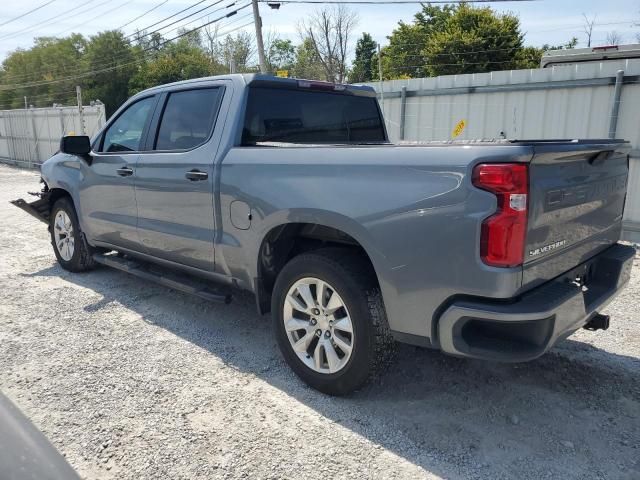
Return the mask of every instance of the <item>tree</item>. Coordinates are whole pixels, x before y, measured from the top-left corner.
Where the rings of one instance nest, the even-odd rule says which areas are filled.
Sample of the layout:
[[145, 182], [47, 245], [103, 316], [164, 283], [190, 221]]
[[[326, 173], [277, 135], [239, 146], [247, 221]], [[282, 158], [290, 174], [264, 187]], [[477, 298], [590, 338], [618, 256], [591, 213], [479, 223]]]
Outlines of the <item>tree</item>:
[[312, 40], [306, 37], [296, 49], [296, 59], [292, 71], [294, 77], [308, 79], [317, 80], [324, 79], [325, 71], [322, 63], [317, 54]]
[[519, 19], [511, 14], [497, 14], [490, 7], [476, 8], [463, 3], [450, 11], [450, 15], [443, 21], [442, 28], [432, 32], [423, 50], [426, 71], [430, 75], [440, 75], [474, 73], [518, 68], [516, 53], [523, 48], [523, 36], [519, 29]]
[[442, 7], [427, 5], [423, 5], [422, 10], [415, 15], [413, 24], [408, 24], [401, 21], [389, 37], [389, 45], [382, 50], [383, 78], [423, 77], [430, 75], [426, 66], [428, 62], [423, 51], [433, 33], [443, 29], [446, 21], [455, 10], [456, 6], [446, 5]]
[[544, 51], [542, 48], [530, 47], [524, 47], [516, 52], [515, 61], [518, 69], [529, 69], [540, 68], [542, 57]]
[[[0, 104], [13, 108], [23, 108], [25, 95], [29, 104], [36, 106], [46, 106], [55, 103], [70, 103], [75, 101], [75, 85], [84, 85], [81, 79], [68, 78], [85, 70], [82, 59], [86, 48], [86, 39], [77, 33], [64, 38], [44, 37], [39, 37], [35, 39], [33, 47], [27, 50], [18, 49], [10, 54], [2, 63], [3, 79], [2, 83], [5, 87], [0, 90]], [[52, 82], [61, 79], [65, 80]]]
[[578, 44], [578, 40], [576, 37], [572, 37], [568, 42], [562, 45], [555, 45], [544, 44], [541, 48], [533, 47], [524, 47], [516, 53], [516, 59], [517, 68], [521, 69], [534, 68], [539, 68], [543, 54], [549, 50], [554, 50], [573, 49]]
[[[488, 72], [487, 71], [526, 68], [538, 68], [543, 53], [549, 46], [541, 48], [524, 46], [519, 20], [514, 14], [500, 14], [488, 7], [474, 7], [466, 3], [455, 5], [434, 6], [427, 4], [415, 15], [412, 23], [400, 22], [389, 37], [389, 44], [382, 49], [382, 67], [384, 79], [411, 78], [440, 75]], [[377, 78], [378, 59], [375, 55], [372, 63], [373, 77]], [[578, 39], [572, 39], [564, 48], [573, 48]]]
[[377, 45], [369, 33], [363, 33], [361, 38], [357, 41], [352, 71], [350, 73], [349, 78], [350, 82], [366, 82], [372, 80], [374, 77], [374, 73], [372, 70], [372, 65], [373, 59], [376, 54], [376, 49]]
[[269, 48], [267, 51], [267, 63], [270, 71], [281, 70], [292, 70], [296, 60], [296, 50], [291, 40], [285, 40], [277, 38], [270, 42]]
[[618, 45], [622, 43], [623, 42], [623, 38], [621, 34], [614, 30], [609, 32], [608, 32], [606, 37], [606, 41], [608, 45]]
[[340, 4], [316, 10], [308, 19], [302, 21], [299, 26], [299, 32], [303, 41], [310, 40], [317, 57], [323, 67], [325, 80], [340, 83], [345, 80], [347, 68], [346, 61], [348, 54], [349, 39], [358, 21], [357, 14]]
[[578, 41], [577, 37], [572, 37], [567, 43], [560, 45], [555, 45], [545, 44], [541, 47], [541, 51], [544, 52], [550, 50], [555, 50], [572, 49], [576, 47], [578, 43]]
[[162, 84], [211, 75], [214, 65], [211, 60], [201, 48], [193, 45], [193, 39], [183, 37], [176, 41], [164, 45], [152, 60], [140, 65], [137, 72], [131, 79], [129, 86], [129, 95], [150, 87]]
[[[103, 32], [91, 37], [86, 47], [86, 51], [83, 58], [87, 71], [94, 71], [99, 72], [87, 78], [86, 82], [87, 90], [85, 98], [98, 99], [104, 103], [107, 115], [113, 113], [129, 96], [129, 82], [137, 70], [135, 63], [142, 58], [140, 54], [136, 54], [130, 44], [121, 31], [115, 30]], [[111, 69], [104, 72], [99, 71], [107, 68]]]
[[593, 29], [595, 25], [596, 16], [595, 15], [590, 19], [583, 13], [582, 15], [584, 19], [583, 30], [587, 38], [587, 46], [591, 48], [591, 45]]
[[227, 71], [238, 72], [245, 72], [256, 71], [255, 64], [255, 56], [257, 52], [256, 46], [252, 35], [247, 32], [240, 32], [235, 37], [230, 35], [225, 36], [223, 41], [218, 41], [215, 50], [215, 54], [217, 61], [226, 66]]
[[148, 34], [144, 31], [136, 31], [134, 34], [134, 43], [142, 50], [152, 50], [159, 51], [161, 48], [165, 40], [160, 33], [156, 32]]

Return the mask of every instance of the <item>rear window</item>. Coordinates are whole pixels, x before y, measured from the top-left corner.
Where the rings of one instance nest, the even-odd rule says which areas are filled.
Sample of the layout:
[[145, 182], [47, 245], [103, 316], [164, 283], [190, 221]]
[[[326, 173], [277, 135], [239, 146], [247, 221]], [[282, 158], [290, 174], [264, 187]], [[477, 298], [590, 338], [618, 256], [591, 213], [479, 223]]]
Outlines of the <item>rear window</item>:
[[382, 121], [375, 98], [325, 92], [254, 87], [250, 88], [243, 132], [242, 145], [254, 145], [259, 142], [318, 143], [373, 143], [386, 141]]

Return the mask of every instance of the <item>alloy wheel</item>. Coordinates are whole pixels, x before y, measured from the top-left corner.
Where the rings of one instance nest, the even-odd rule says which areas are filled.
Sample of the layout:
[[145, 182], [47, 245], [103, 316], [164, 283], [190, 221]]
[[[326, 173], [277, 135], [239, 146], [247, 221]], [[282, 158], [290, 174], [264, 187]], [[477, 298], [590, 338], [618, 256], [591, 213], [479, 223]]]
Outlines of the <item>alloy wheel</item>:
[[313, 371], [324, 374], [333, 374], [345, 367], [351, 357], [355, 343], [353, 324], [346, 305], [336, 290], [328, 283], [317, 278], [308, 277], [297, 280], [290, 288], [286, 296], [283, 308], [283, 318], [286, 334], [292, 348], [302, 362]]

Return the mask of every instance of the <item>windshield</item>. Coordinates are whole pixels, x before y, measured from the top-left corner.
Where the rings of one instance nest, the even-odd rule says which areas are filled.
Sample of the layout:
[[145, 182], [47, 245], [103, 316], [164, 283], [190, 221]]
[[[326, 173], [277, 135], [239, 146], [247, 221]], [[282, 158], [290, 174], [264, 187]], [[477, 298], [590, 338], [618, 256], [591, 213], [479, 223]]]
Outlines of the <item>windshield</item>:
[[307, 91], [254, 87], [250, 88], [242, 139], [243, 145], [254, 145], [260, 142], [281, 142], [307, 144], [329, 143], [333, 144], [376, 143], [387, 142], [376, 98], [329, 92]]

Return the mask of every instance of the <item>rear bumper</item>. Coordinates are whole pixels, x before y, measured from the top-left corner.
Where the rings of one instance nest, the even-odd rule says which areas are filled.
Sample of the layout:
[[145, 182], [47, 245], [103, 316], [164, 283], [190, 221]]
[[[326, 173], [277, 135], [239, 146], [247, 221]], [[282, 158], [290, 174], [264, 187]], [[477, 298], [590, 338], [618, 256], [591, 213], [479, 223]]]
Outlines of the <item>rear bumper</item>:
[[[633, 247], [617, 244], [568, 272], [508, 302], [483, 299], [467, 299], [454, 301], [441, 315], [438, 325], [438, 337], [441, 349], [447, 353], [458, 356], [512, 362], [531, 360], [543, 354], [556, 343], [582, 327], [613, 299], [629, 280], [635, 251]], [[578, 277], [584, 280], [579, 283], [574, 281]]]

